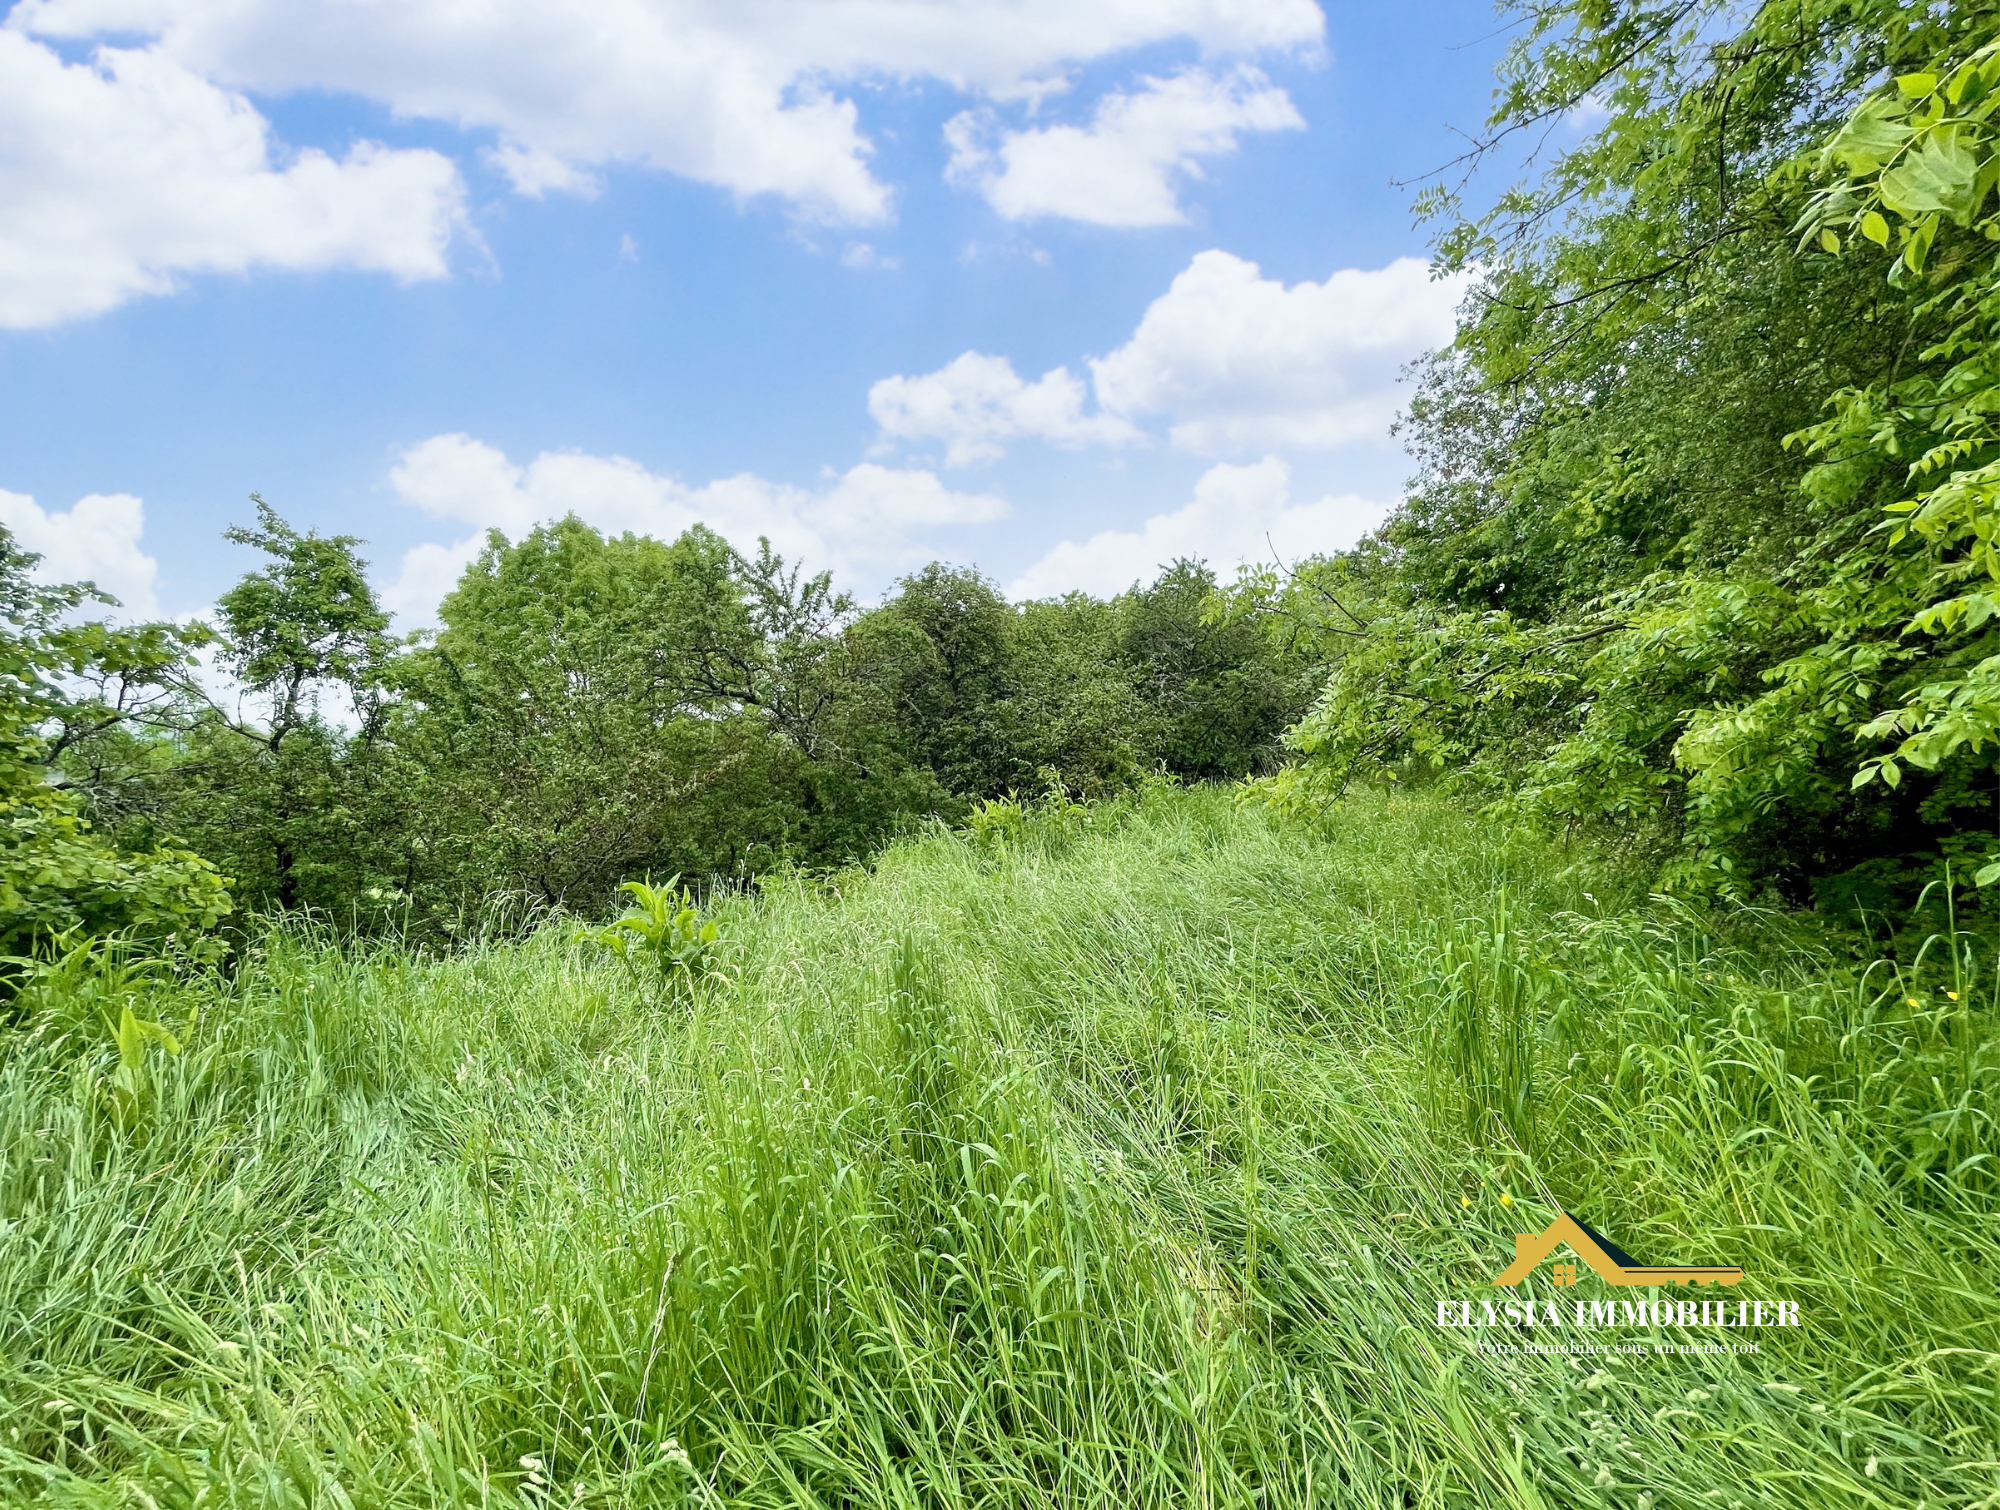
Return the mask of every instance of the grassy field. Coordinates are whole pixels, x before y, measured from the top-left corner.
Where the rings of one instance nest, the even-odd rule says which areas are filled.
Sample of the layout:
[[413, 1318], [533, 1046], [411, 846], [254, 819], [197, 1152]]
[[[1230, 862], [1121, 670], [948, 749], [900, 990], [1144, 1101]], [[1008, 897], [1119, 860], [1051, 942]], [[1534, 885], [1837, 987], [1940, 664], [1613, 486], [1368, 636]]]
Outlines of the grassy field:
[[[942, 832], [895, 847], [873, 871], [727, 903], [724, 970], [685, 1000], [649, 990], [562, 925], [437, 961], [274, 932], [231, 982], [191, 986], [76, 961], [30, 990], [0, 1047], [0, 1499], [63, 1506], [1276, 1506], [1937, 1507], [2000, 1504], [2000, 1039], [1988, 952], [1946, 938], [1916, 976], [1844, 962], [1780, 919], [1704, 919], [1634, 895], [1588, 861], [1419, 799], [1360, 798], [1318, 832], [1233, 804], [1228, 793], [1158, 791], [985, 846]], [[1739, 1297], [1799, 1300], [1804, 1326], [1760, 1331], [1754, 1355], [1483, 1352], [1495, 1333], [1439, 1329], [1438, 1301], [1490, 1299], [1514, 1236], [1552, 1220], [1551, 1194], [1645, 1261], [1740, 1263]], [[128, 1008], [178, 1035], [178, 1055], [128, 1029], [124, 1064], [109, 1028]], [[1651, 1292], [1553, 1284], [1545, 1267], [1520, 1292], [1561, 1303]]]

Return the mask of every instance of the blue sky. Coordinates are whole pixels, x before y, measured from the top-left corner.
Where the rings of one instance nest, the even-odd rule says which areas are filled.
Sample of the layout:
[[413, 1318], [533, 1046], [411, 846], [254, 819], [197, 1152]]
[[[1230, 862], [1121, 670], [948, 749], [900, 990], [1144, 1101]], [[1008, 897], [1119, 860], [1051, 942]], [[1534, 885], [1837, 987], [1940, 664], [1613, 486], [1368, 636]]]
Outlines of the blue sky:
[[251, 563], [217, 537], [259, 491], [297, 524], [363, 535], [379, 582], [405, 625], [423, 625], [481, 533], [574, 511], [603, 527], [669, 535], [700, 517], [748, 546], [760, 532], [869, 597], [932, 557], [977, 565], [1016, 594], [1117, 589], [1177, 553], [1234, 561], [1345, 545], [1392, 503], [1409, 464], [1386, 434], [1401, 365], [1448, 333], [1457, 290], [1429, 279], [1401, 180], [1441, 164], [1486, 113], [1501, 24], [1486, 4], [1326, 5], [1289, 0], [493, 0], [475, 26], [448, 0], [19, 0], [0, 31], [0, 517], [63, 576], [93, 576], [139, 611], [198, 611]]

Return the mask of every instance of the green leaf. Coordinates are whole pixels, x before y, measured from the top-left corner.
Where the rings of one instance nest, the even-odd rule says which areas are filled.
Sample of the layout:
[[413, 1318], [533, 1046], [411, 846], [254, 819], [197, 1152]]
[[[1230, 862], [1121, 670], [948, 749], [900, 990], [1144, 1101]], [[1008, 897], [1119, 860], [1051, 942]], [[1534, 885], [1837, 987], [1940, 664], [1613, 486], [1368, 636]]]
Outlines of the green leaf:
[[1935, 232], [1936, 221], [1934, 216], [1927, 216], [1906, 231], [1901, 261], [1912, 272], [1921, 273]]
[[1971, 211], [1973, 186], [1979, 171], [1978, 157], [1958, 135], [1939, 132], [1926, 137], [1916, 152], [1906, 155], [1896, 166], [1883, 172], [1877, 185], [1884, 205], [1907, 218], [1940, 212], [1962, 215]]
[[1878, 245], [1886, 248], [1889, 240], [1889, 227], [1885, 218], [1878, 211], [1870, 210], [1862, 215], [1859, 224], [1859, 228], [1863, 236]]
[[1918, 72], [1900, 76], [1896, 80], [1897, 89], [1904, 98], [1912, 100], [1922, 99], [1935, 92], [1939, 78], [1935, 72]]
[[1819, 232], [1818, 238], [1819, 244], [1824, 251], [1837, 254], [1841, 248], [1841, 243], [1837, 234], [1829, 228], [1822, 228]]
[[1863, 105], [1828, 143], [1826, 154], [1858, 176], [1873, 174], [1894, 158], [1914, 134], [1913, 129], [1892, 114], [1898, 107], [1888, 97], [1879, 96]]

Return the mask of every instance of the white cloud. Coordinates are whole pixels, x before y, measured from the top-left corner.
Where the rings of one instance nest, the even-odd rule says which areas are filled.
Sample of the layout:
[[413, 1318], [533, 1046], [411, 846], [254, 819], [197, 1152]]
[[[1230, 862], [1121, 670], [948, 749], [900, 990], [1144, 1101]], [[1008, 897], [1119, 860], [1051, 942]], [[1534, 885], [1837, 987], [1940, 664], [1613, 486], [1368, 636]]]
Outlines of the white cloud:
[[1136, 92], [1114, 91], [1101, 100], [1088, 127], [1062, 125], [1008, 132], [1000, 132], [990, 112], [964, 113], [946, 124], [946, 138], [952, 152], [948, 175], [954, 182], [977, 186], [1000, 216], [1013, 220], [1053, 216], [1124, 229], [1184, 223], [1177, 195], [1181, 179], [1201, 176], [1197, 159], [1231, 153], [1243, 132], [1303, 129], [1304, 122], [1286, 93], [1253, 67], [1240, 66], [1222, 75], [1194, 66], [1167, 78], [1145, 78]]
[[1565, 122], [1577, 135], [1588, 135], [1609, 120], [1611, 112], [1610, 105], [1601, 93], [1592, 91], [1585, 94], [1572, 108], [1565, 117]]
[[101, 312], [138, 295], [168, 291], [184, 273], [242, 272], [252, 268], [373, 270], [409, 280], [444, 276], [448, 243], [461, 221], [461, 186], [455, 166], [439, 153], [359, 144], [340, 159], [308, 150], [277, 166], [267, 124], [250, 104], [154, 51], [101, 48], [90, 63], [68, 64], [18, 31], [0, 29], [0, 327], [37, 327]]
[[496, 134], [499, 166], [526, 193], [587, 185], [592, 168], [625, 163], [665, 169], [746, 196], [774, 194], [809, 217], [853, 223], [881, 220], [889, 210], [889, 191], [873, 176], [853, 103], [833, 90], [863, 78], [932, 79], [995, 98], [1031, 99], [1058, 90], [1069, 68], [1146, 45], [1187, 40], [1215, 58], [1316, 47], [1325, 23], [1315, 0], [846, 0], [596, 0], [588, 5], [532, 0], [21, 0], [6, 23], [19, 31], [72, 38], [149, 37], [165, 55], [224, 85], [275, 94], [308, 89], [352, 93], [400, 113]]
[[966, 352], [942, 369], [917, 377], [894, 376], [877, 382], [869, 391], [869, 410], [886, 438], [914, 442], [945, 441], [947, 466], [960, 467], [998, 458], [1008, 440], [1028, 435], [1066, 446], [1128, 443], [1142, 438], [1134, 427], [1113, 415], [1085, 415], [1086, 390], [1080, 378], [1059, 366], [1031, 385], [1020, 378], [1006, 358]]
[[1106, 597], [1152, 577], [1178, 557], [1204, 558], [1224, 573], [1239, 563], [1278, 556], [1286, 561], [1348, 548], [1387, 514], [1384, 506], [1348, 493], [1294, 506], [1290, 501], [1290, 470], [1280, 459], [1268, 457], [1252, 465], [1215, 464], [1197, 481], [1193, 501], [1176, 511], [1152, 516], [1136, 531], [1105, 530], [1081, 542], [1065, 541], [1046, 553], [1006, 589], [1014, 602], [1078, 591]]
[[507, 178], [516, 192], [526, 197], [542, 199], [552, 192], [571, 194], [581, 198], [594, 198], [601, 187], [595, 175], [568, 162], [550, 152], [528, 148], [509, 142], [482, 153], [483, 161]]
[[88, 494], [65, 512], [45, 512], [31, 496], [0, 490], [0, 519], [22, 548], [43, 557], [33, 576], [46, 583], [90, 581], [119, 600], [125, 619], [149, 619], [158, 615], [155, 584], [158, 564], [138, 546], [145, 526], [142, 500], [129, 494]]
[[1254, 454], [1269, 449], [1313, 450], [1386, 439], [1399, 402], [1398, 377], [1405, 364], [1450, 340], [1466, 278], [1432, 281], [1425, 261], [1405, 257], [1380, 270], [1343, 269], [1317, 285], [1264, 279], [1256, 265], [1217, 249], [1200, 253], [1147, 310], [1130, 340], [1106, 357], [1088, 362], [1097, 408], [1089, 410], [1084, 382], [1066, 368], [1056, 368], [1032, 385], [1019, 378], [1007, 358], [969, 351], [934, 373], [881, 379], [870, 390], [869, 407], [886, 443], [943, 441], [950, 467], [994, 460], [1015, 438], [1037, 438], [1063, 445], [1130, 444], [1146, 439], [1145, 424], [1164, 422], [1175, 446], [1204, 455]]
[[412, 622], [425, 622], [480, 548], [490, 527], [517, 539], [536, 524], [573, 514], [607, 533], [632, 531], [670, 540], [695, 523], [707, 524], [742, 549], [754, 550], [758, 536], [767, 536], [781, 553], [817, 569], [881, 574], [928, 558], [918, 536], [932, 528], [987, 523], [1006, 514], [1006, 503], [995, 494], [953, 492], [932, 473], [862, 463], [810, 490], [745, 474], [696, 486], [650, 471], [631, 459], [549, 451], [520, 466], [495, 447], [462, 434], [435, 436], [407, 450], [390, 474], [391, 485], [404, 502], [442, 520], [473, 526], [474, 532], [450, 545], [425, 544], [406, 553], [399, 578], [383, 592], [385, 605]]
[[1166, 419], [1175, 445], [1205, 455], [1271, 448], [1323, 449], [1386, 435], [1397, 406], [1396, 378], [1404, 364], [1453, 337], [1455, 308], [1465, 289], [1464, 278], [1434, 281], [1423, 260], [1404, 257], [1379, 270], [1343, 269], [1321, 282], [1291, 285], [1262, 277], [1257, 265], [1217, 249], [1200, 253], [1148, 309], [1130, 341], [1090, 367], [1097, 397], [1104, 410], [1133, 419]]

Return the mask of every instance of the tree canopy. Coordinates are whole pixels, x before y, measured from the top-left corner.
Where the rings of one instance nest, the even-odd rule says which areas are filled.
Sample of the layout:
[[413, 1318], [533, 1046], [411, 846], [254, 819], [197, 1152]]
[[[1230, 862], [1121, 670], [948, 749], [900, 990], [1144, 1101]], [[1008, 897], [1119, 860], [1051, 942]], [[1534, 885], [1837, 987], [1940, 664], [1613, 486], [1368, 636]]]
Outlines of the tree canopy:
[[1425, 364], [1404, 427], [1420, 469], [1408, 500], [1347, 567], [1368, 610], [1336, 650], [1322, 694], [1288, 739], [1304, 761], [1287, 794], [1325, 793], [1361, 776], [1429, 774], [1568, 824], [1604, 828], [1657, 857], [1663, 883], [1679, 889], [1880, 906], [1907, 899], [1949, 865], [1965, 880], [1995, 860], [2000, 629], [1993, 619], [1995, 280], [1992, 149], [1995, 10], [1827, 0], [1804, 4], [1567, 4], [1527, 6], [1480, 156], [1531, 135], [1554, 142], [1583, 111], [1602, 121], [1484, 215], [1460, 216], [1454, 185], [1434, 186], [1419, 202], [1439, 222], [1439, 268], [1477, 270], [1455, 343]]

